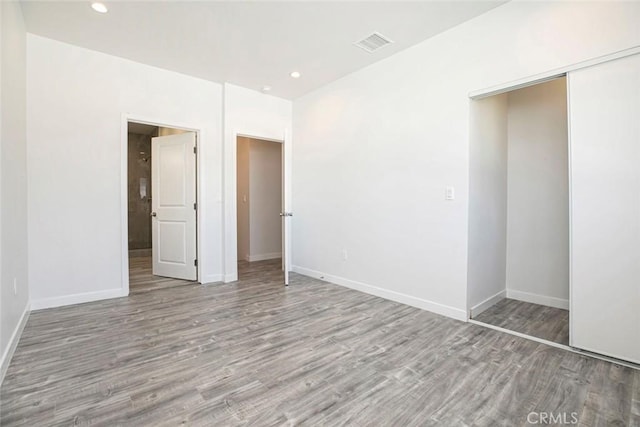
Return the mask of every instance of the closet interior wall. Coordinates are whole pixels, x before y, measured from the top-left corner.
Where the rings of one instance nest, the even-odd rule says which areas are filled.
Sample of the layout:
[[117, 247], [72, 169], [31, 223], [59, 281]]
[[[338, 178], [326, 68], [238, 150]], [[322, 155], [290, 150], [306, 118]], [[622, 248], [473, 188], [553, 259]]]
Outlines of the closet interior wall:
[[569, 205], [567, 107], [566, 78], [559, 79], [471, 102], [470, 180], [468, 304], [472, 318], [506, 297], [538, 304], [567, 309], [569, 293]]
[[567, 100], [566, 79], [562, 78], [508, 93], [508, 129], [507, 192], [506, 297], [514, 299], [564, 309], [569, 309], [569, 178]]

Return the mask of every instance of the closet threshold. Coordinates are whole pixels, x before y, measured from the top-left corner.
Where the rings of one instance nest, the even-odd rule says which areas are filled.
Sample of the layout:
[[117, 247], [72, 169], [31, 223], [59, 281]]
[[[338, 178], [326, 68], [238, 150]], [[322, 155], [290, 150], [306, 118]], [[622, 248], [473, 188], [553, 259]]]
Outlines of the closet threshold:
[[640, 371], [640, 365], [630, 362], [576, 348], [544, 339], [511, 330], [501, 327], [478, 321], [473, 319], [469, 319], [468, 322], [483, 327], [526, 339], [574, 353], [601, 360], [627, 367]]

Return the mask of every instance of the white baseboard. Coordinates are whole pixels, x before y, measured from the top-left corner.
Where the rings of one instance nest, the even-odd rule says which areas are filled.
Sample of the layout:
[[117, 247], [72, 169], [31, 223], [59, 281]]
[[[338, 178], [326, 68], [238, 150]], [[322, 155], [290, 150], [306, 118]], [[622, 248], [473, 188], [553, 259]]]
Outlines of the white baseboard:
[[267, 260], [281, 258], [281, 252], [272, 252], [274, 253], [269, 253], [254, 255], [248, 255], [247, 257], [247, 261], [251, 262]]
[[470, 309], [470, 317], [472, 318], [480, 314], [507, 297], [507, 290], [502, 290], [486, 299], [478, 304], [474, 306]]
[[292, 271], [300, 274], [318, 279], [365, 293], [418, 308], [458, 320], [467, 321], [467, 316], [464, 310], [397, 292], [381, 288], [367, 284], [327, 274], [310, 269], [298, 266], [293, 266]]
[[77, 304], [115, 298], [124, 297], [129, 294], [121, 288], [107, 290], [75, 294], [56, 297], [44, 298], [31, 300], [31, 310], [38, 310], [57, 307]]
[[506, 294], [507, 298], [513, 299], [521, 301], [557, 308], [568, 310], [569, 308], [569, 300], [526, 292], [509, 289], [507, 289]]
[[7, 346], [0, 360], [0, 386], [3, 381], [8, 368], [21, 336], [28, 319], [30, 311], [30, 305], [28, 301], [19, 320], [10, 338]]
[[200, 280], [201, 285], [202, 284], [210, 284], [218, 282], [222, 282], [224, 277], [222, 274], [212, 274], [208, 275], [205, 275], [202, 280]]

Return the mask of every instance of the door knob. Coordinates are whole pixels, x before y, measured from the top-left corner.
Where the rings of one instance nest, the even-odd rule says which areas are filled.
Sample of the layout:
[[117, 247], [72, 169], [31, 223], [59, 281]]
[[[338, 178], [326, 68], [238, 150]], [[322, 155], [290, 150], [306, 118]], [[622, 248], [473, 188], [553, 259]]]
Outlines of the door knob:
[[152, 217], [156, 217], [157, 215], [157, 213], [155, 212], [151, 212], [150, 216]]

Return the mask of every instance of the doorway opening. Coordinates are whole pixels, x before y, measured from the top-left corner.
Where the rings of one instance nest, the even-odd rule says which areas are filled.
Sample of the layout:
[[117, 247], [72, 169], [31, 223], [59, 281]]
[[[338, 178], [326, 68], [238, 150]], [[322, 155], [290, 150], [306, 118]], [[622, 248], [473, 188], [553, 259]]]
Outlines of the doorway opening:
[[469, 216], [468, 295], [469, 318], [474, 321], [564, 346], [569, 346], [570, 233], [569, 168], [567, 94], [566, 76], [471, 102]]
[[128, 281], [130, 294], [193, 284], [197, 279], [197, 217], [196, 186], [196, 142], [197, 136], [195, 132], [151, 124], [127, 121], [127, 205]]
[[237, 244], [238, 278], [242, 281], [243, 275], [252, 274], [259, 271], [279, 276], [283, 274], [283, 222], [281, 214], [283, 210], [283, 142], [238, 135], [236, 139], [237, 154], [236, 159]]

